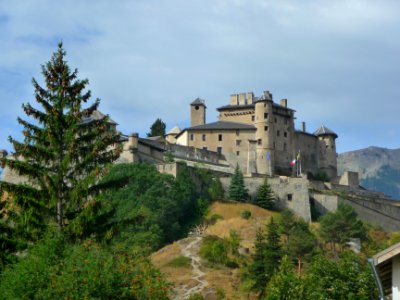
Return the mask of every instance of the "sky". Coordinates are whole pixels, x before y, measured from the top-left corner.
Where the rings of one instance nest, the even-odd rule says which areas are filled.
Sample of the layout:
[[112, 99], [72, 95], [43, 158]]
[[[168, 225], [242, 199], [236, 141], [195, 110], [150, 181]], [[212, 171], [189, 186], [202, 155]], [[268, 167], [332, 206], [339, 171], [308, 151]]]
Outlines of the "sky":
[[252, 91], [257, 97], [265, 90], [269, 90], [278, 104], [281, 98], [288, 98], [288, 106], [296, 110], [296, 128], [304, 120], [310, 133], [323, 124], [338, 134], [337, 149], [339, 153], [374, 146], [389, 148], [400, 148], [400, 1], [353, 0], [333, 1], [304, 0], [300, 1], [236, 0], [122, 0], [116, 1], [86, 0], [52, 1], [48, 0], [16, 1], [0, 0], [0, 148], [12, 151], [8, 136], [20, 139], [22, 129], [16, 120], [18, 116], [25, 118], [21, 106], [24, 102], [35, 103], [32, 78], [43, 84], [41, 66], [48, 61], [61, 40], [67, 52], [67, 61], [72, 69], [77, 68], [81, 79], [88, 78], [93, 97], [101, 99], [100, 110], [119, 123], [118, 129], [125, 134], [138, 132], [143, 138], [156, 118], [161, 118], [167, 125], [167, 130], [177, 125], [184, 129], [190, 122], [190, 103], [199, 96], [207, 102], [207, 122], [217, 121], [216, 107], [228, 105], [230, 94]]

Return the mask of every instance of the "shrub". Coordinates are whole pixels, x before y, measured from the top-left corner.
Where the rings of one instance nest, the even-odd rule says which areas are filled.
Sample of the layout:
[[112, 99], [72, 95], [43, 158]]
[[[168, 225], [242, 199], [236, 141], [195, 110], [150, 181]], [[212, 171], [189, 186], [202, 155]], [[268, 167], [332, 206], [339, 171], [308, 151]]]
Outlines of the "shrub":
[[252, 215], [250, 211], [249, 210], [245, 210], [241, 212], [241, 217], [244, 219], [248, 220], [251, 216]]
[[120, 252], [112, 252], [91, 240], [85, 240], [82, 244], [72, 245], [66, 245], [61, 237], [46, 239], [33, 248], [28, 256], [5, 270], [1, 277], [0, 290], [0, 299], [67, 299], [124, 299], [167, 299], [168, 285], [163, 279], [158, 271], [146, 259], [135, 257], [124, 251]]
[[166, 266], [174, 267], [178, 267], [187, 268], [191, 266], [191, 259], [188, 257], [181, 255], [173, 259], [166, 264]]
[[228, 247], [227, 242], [220, 238], [216, 236], [207, 236], [203, 238], [202, 245], [199, 252], [201, 257], [206, 260], [213, 266], [221, 265], [225, 265], [228, 261]]
[[189, 295], [191, 296], [187, 299], [190, 300], [202, 300], [206, 299], [201, 295], [203, 294], [197, 293], [195, 294]]

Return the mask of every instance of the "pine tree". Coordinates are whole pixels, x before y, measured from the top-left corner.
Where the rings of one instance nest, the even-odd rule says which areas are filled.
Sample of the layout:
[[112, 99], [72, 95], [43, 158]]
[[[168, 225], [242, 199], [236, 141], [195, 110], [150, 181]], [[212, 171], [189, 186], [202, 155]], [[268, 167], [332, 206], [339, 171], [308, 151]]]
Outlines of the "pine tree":
[[[71, 71], [65, 60], [66, 53], [61, 42], [48, 64], [41, 66], [45, 84], [45, 89], [33, 78], [33, 83], [37, 105], [33, 106], [29, 103], [23, 105], [23, 110], [27, 116], [36, 120], [33, 124], [21, 118], [17, 120], [23, 127], [24, 140], [20, 142], [11, 137], [9, 139], [13, 146], [15, 152], [12, 158], [2, 158], [0, 162], [27, 180], [22, 183], [17, 184], [6, 182], [1, 182], [1, 189], [7, 192], [13, 201], [17, 217], [14, 221], [17, 228], [21, 228], [20, 233], [24, 233], [26, 238], [38, 238], [45, 228], [52, 223], [56, 223], [61, 232], [68, 222], [77, 230], [83, 230], [76, 224], [71, 224], [84, 208], [91, 207], [92, 196], [100, 187], [96, 184], [104, 172], [107, 164], [115, 160], [118, 156], [120, 147], [109, 147], [118, 142], [119, 136], [111, 127], [106, 116], [92, 117], [97, 111], [100, 102], [98, 98], [93, 104], [88, 104], [91, 95], [90, 91], [84, 91], [89, 80], [77, 80], [78, 70]], [[84, 103], [87, 107], [83, 108]]]
[[252, 263], [249, 265], [248, 272], [249, 278], [253, 281], [252, 288], [255, 292], [262, 294], [265, 288], [267, 281], [265, 270], [265, 257], [266, 245], [264, 232], [260, 229], [256, 232], [255, 247], [255, 251], [252, 257], [253, 259]]
[[270, 221], [267, 225], [266, 243], [265, 264], [265, 274], [268, 282], [274, 274], [278, 268], [282, 257], [282, 251], [280, 241], [280, 236], [278, 232], [278, 227], [274, 220], [272, 216]]
[[13, 227], [10, 223], [8, 219], [5, 207], [6, 202], [1, 200], [0, 201], [0, 273], [6, 264], [12, 260], [12, 254], [18, 249], [19, 243], [14, 237]]
[[275, 199], [273, 192], [269, 184], [268, 183], [267, 177], [266, 176], [263, 183], [259, 188], [257, 194], [256, 201], [255, 199], [255, 204], [262, 208], [267, 209], [271, 209], [274, 207], [274, 203]]
[[147, 135], [148, 137], [159, 136], [164, 136], [165, 134], [166, 124], [159, 118], [157, 118], [155, 122], [151, 125], [150, 130], [149, 134], [148, 132]]
[[231, 178], [231, 180], [229, 188], [229, 198], [233, 200], [240, 201], [245, 201], [248, 197], [248, 191], [245, 186], [242, 172], [240, 170], [238, 164], [235, 169], [235, 172]]

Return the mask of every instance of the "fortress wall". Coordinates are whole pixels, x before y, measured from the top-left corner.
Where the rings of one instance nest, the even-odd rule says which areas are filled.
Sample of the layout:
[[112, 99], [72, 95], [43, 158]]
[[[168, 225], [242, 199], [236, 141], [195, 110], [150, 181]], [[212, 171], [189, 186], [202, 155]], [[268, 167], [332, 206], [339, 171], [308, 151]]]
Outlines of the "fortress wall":
[[[308, 183], [307, 179], [303, 178], [274, 177], [267, 179], [277, 199], [277, 207], [280, 209], [288, 208], [292, 210], [307, 221], [311, 221], [311, 213], [309, 200]], [[256, 197], [258, 188], [264, 182], [264, 177], [244, 177], [245, 186], [248, 188], [250, 196], [253, 201]], [[230, 181], [230, 177], [223, 177], [220, 178], [227, 195], [228, 193]]]
[[350, 204], [355, 210], [360, 218], [363, 220], [382, 227], [386, 230], [392, 231], [396, 231], [400, 230], [400, 207], [372, 201], [370, 200], [347, 199], [339, 198], [339, 202]]
[[321, 214], [325, 214], [329, 212], [335, 212], [337, 209], [339, 200], [338, 199], [339, 197], [335, 195], [330, 195], [314, 193], [310, 193], [310, 197], [314, 203], [314, 208]]

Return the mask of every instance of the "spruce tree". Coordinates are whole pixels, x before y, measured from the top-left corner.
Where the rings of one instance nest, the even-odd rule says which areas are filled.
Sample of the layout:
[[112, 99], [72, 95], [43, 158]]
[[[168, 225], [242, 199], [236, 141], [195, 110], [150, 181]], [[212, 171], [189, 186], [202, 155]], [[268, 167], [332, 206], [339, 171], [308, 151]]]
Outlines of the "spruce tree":
[[[108, 117], [100, 115], [97, 119], [92, 117], [97, 111], [100, 102], [98, 99], [91, 104], [88, 103], [92, 94], [85, 90], [88, 83], [87, 79], [81, 80], [77, 78], [78, 70], [71, 71], [65, 59], [66, 54], [60, 42], [58, 48], [48, 63], [42, 66], [42, 73], [44, 77], [45, 87], [41, 86], [35, 79], [32, 80], [37, 104], [33, 105], [29, 103], [23, 105], [23, 112], [35, 122], [18, 118], [18, 122], [23, 126], [24, 141], [19, 141], [9, 136], [14, 149], [13, 158], [1, 158], [2, 164], [14, 171], [26, 180], [22, 183], [17, 184], [6, 182], [1, 182], [1, 189], [7, 192], [13, 202], [17, 218], [13, 221], [26, 238], [38, 238], [45, 228], [52, 223], [57, 225], [60, 231], [80, 214], [83, 209], [93, 205], [91, 195], [97, 191], [99, 187], [97, 183], [104, 172], [107, 164], [115, 160], [119, 153], [119, 147], [109, 147], [118, 142], [119, 137], [115, 130], [110, 126]], [[77, 224], [73, 224], [76, 230], [83, 230]]]
[[149, 134], [148, 132], [147, 135], [148, 137], [159, 136], [164, 136], [165, 134], [166, 124], [159, 118], [157, 118], [155, 122], [151, 125], [150, 130]]
[[265, 273], [267, 281], [268, 282], [274, 274], [279, 267], [282, 256], [282, 251], [280, 241], [280, 236], [278, 232], [278, 227], [274, 220], [272, 216], [270, 221], [267, 225], [266, 242], [265, 265]]
[[273, 192], [269, 184], [268, 183], [267, 177], [266, 176], [263, 183], [259, 188], [257, 194], [256, 201], [255, 199], [255, 204], [262, 208], [267, 209], [271, 209], [274, 207], [274, 203], [275, 199]]
[[245, 201], [248, 197], [248, 191], [245, 186], [242, 172], [240, 170], [238, 164], [235, 169], [235, 173], [232, 175], [229, 188], [229, 198], [233, 200], [240, 201]]
[[266, 245], [264, 232], [260, 229], [256, 231], [255, 247], [255, 251], [252, 257], [253, 259], [252, 263], [249, 265], [248, 272], [249, 277], [253, 282], [252, 286], [252, 290], [261, 294], [262, 294], [265, 288], [267, 281], [265, 270], [265, 257]]

